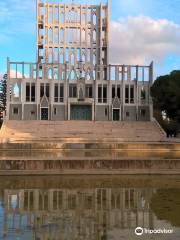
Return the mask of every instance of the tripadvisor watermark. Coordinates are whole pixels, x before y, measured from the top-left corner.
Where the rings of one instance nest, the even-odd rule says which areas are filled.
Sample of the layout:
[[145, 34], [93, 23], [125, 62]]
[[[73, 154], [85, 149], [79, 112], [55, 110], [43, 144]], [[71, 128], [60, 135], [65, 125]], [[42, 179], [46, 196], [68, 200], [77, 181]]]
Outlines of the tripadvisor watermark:
[[158, 228], [159, 229], [150, 229], [138, 227], [135, 229], [135, 234], [138, 236], [140, 236], [144, 234], [171, 234], [173, 233], [173, 229], [164, 229], [166, 228], [162, 229]]

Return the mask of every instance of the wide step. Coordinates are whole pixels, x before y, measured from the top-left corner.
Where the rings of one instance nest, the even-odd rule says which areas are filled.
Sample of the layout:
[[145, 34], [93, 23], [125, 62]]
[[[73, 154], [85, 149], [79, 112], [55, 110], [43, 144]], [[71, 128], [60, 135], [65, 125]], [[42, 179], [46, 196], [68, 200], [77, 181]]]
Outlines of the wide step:
[[155, 122], [94, 122], [86, 121], [88, 122], [74, 121], [63, 121], [59, 122], [49, 121], [6, 121], [3, 125], [0, 132], [0, 141], [16, 142], [27, 141], [41, 141], [45, 140], [54, 141], [62, 141], [62, 139], [72, 139], [81, 140], [85, 139], [98, 140], [108, 139], [112, 141], [112, 139], [122, 142], [135, 141], [141, 142], [145, 141], [154, 142], [161, 141], [164, 137], [164, 136], [161, 130]]

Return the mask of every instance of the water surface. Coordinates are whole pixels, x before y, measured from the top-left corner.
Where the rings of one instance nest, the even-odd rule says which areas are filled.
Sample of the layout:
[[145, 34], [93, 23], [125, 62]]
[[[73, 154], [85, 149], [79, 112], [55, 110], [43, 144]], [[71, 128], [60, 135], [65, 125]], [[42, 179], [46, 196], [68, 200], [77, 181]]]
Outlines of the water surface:
[[[52, 176], [30, 177], [26, 176], [24, 177], [0, 177], [0, 239], [13, 240], [29, 240], [33, 239], [38, 240], [112, 240], [131, 239], [180, 240], [180, 177], [172, 176], [90, 176]], [[135, 231], [136, 226], [148, 229], [168, 229], [173, 230], [173, 234], [144, 234], [140, 237], [136, 236]]]

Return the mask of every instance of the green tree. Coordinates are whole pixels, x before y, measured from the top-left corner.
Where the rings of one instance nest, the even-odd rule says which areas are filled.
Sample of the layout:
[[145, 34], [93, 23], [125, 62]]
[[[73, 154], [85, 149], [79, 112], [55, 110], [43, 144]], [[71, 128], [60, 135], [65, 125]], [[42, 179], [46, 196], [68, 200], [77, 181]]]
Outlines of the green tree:
[[0, 80], [0, 116], [2, 119], [2, 115], [3, 111], [7, 110], [6, 109], [6, 99], [7, 83], [7, 74], [4, 74], [3, 78]]
[[[158, 77], [151, 88], [151, 94], [153, 99], [154, 109], [157, 117], [158, 115], [160, 122], [161, 124], [162, 122], [163, 127], [168, 128], [174, 129], [173, 125], [177, 129], [178, 124], [180, 124], [180, 71], [173, 71], [168, 75]], [[162, 119], [162, 113], [164, 112], [166, 116], [165, 120]]]
[[155, 109], [157, 109], [166, 113], [167, 117], [171, 119], [180, 121], [180, 71], [174, 71], [167, 75], [158, 77], [154, 83], [151, 89], [151, 92]]

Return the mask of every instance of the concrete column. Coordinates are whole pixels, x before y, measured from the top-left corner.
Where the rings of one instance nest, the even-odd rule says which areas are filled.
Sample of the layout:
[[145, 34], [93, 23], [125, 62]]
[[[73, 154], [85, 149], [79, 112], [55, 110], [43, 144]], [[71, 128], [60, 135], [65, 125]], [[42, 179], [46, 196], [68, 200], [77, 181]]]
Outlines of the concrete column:
[[54, 98], [54, 74], [53, 77], [50, 81], [51, 81], [50, 84], [50, 102], [49, 100], [50, 108], [49, 107], [50, 110], [50, 119], [48, 120], [52, 120], [53, 112]]
[[67, 105], [68, 118], [67, 120], [70, 120], [70, 107], [71, 105], [69, 101]]
[[34, 210], [39, 210], [39, 190], [37, 189], [35, 190], [34, 191]]
[[53, 191], [55, 190], [49, 190], [48, 193], [48, 209], [49, 211], [53, 211]]
[[[23, 80], [21, 83], [21, 95], [22, 109], [22, 120], [24, 120], [24, 104], [26, 101], [26, 82]], [[30, 87], [31, 89], [31, 84]]]
[[121, 92], [121, 104], [122, 108], [121, 113], [122, 111], [121, 120], [124, 121], [124, 110], [125, 96], [124, 91], [125, 93], [124, 79], [124, 65], [122, 65], [122, 77]]
[[150, 92], [150, 89], [153, 83], [153, 62], [151, 62], [149, 69], [149, 94], [148, 92], [149, 96], [149, 105], [150, 117], [150, 121], [153, 121], [153, 104]]
[[136, 66], [136, 90], [135, 88], [136, 92], [135, 90], [136, 98], [136, 119], [138, 122], [139, 117], [139, 113], [138, 109], [139, 103], [139, 95], [138, 80], [138, 66]]
[[9, 120], [10, 110], [10, 61], [8, 57], [7, 59], [7, 90], [6, 97], [7, 101], [6, 112], [6, 119]]
[[40, 82], [38, 78], [36, 80], [36, 96], [37, 110], [37, 120], [41, 119], [40, 118], [40, 112], [39, 108], [40, 104]]

